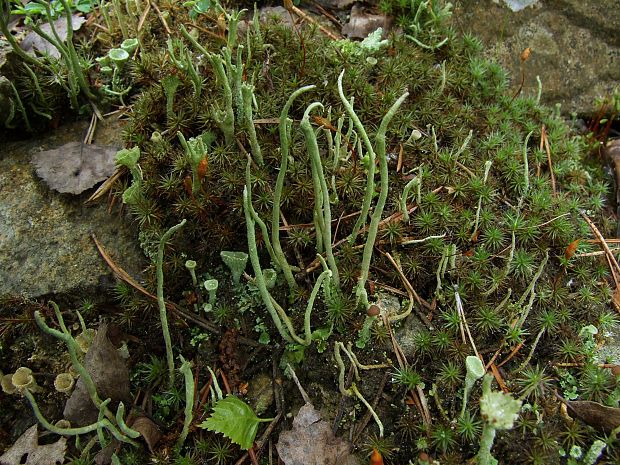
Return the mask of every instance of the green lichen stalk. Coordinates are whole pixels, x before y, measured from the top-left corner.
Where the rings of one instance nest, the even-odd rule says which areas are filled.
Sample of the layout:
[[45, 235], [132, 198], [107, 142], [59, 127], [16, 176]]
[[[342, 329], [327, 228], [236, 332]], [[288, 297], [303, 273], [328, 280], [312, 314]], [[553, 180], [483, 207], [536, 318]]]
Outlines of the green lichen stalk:
[[157, 282], [157, 297], [159, 309], [160, 320], [165, 344], [168, 369], [168, 383], [171, 388], [174, 384], [175, 374], [173, 350], [168, 323], [166, 306], [164, 296], [164, 278], [163, 269], [164, 249], [166, 244], [175, 232], [181, 228], [187, 223], [184, 218], [180, 223], [168, 229], [162, 236], [159, 242], [156, 264]]

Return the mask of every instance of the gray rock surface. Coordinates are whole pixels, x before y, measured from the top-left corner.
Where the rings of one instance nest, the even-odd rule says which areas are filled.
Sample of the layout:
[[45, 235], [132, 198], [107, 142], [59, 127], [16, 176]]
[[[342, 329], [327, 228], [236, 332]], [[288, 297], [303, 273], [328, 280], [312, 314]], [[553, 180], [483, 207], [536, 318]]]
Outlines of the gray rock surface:
[[[135, 229], [117, 208], [108, 214], [106, 200], [91, 206], [82, 205], [93, 190], [78, 196], [57, 193], [49, 189], [36, 175], [30, 163], [31, 155], [36, 151], [59, 146], [69, 141], [81, 139], [85, 133], [86, 123], [66, 125], [43, 138], [4, 144], [0, 153], [0, 294], [20, 294], [34, 299], [51, 294], [69, 296], [75, 299], [87, 297], [97, 300], [108, 290], [113, 281], [111, 272], [99, 254], [90, 236], [94, 232], [115, 261], [136, 277], [143, 266], [144, 259], [135, 238]], [[107, 128], [100, 126], [96, 135], [96, 142], [104, 144], [120, 143], [118, 124]]]
[[534, 95], [537, 91], [536, 75], [539, 75], [543, 85], [542, 102], [552, 105], [561, 103], [563, 112], [592, 113], [596, 97], [610, 95], [620, 84], [620, 5], [617, 1], [601, 0], [555, 0], [541, 1], [518, 12], [513, 12], [505, 3], [492, 0], [461, 0], [456, 3], [452, 23], [459, 31], [476, 33], [490, 48], [486, 53], [511, 71], [512, 85], [516, 89], [520, 80], [520, 54], [526, 47], [531, 47], [531, 56], [524, 66], [525, 76], [524, 92]]

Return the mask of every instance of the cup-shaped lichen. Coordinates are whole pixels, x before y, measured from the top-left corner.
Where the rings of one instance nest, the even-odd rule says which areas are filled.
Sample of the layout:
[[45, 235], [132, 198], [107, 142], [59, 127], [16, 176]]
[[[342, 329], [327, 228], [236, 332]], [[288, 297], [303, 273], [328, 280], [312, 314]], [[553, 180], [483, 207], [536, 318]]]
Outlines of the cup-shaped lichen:
[[96, 334], [96, 330], [90, 328], [75, 336], [75, 340], [78, 346], [82, 353], [87, 353], [94, 338]]
[[108, 55], [110, 59], [115, 65], [120, 67], [126, 63], [129, 58], [129, 53], [125, 50], [121, 48], [115, 48], [109, 50]]
[[54, 381], [54, 387], [56, 391], [61, 392], [66, 394], [70, 393], [74, 385], [75, 381], [74, 377], [70, 373], [66, 372], [65, 373], [61, 373], [57, 375]]
[[29, 390], [33, 392], [40, 391], [41, 389], [37, 384], [32, 374], [32, 370], [26, 367], [19, 367], [16, 371], [11, 377], [11, 381], [16, 390], [21, 393], [26, 390]]
[[12, 378], [13, 374], [5, 374], [7, 375], [3, 375], [0, 379], [0, 384], [3, 392], [7, 394], [12, 394], [16, 392], [16, 389], [12, 382]]
[[248, 254], [244, 252], [238, 251], [222, 251], [220, 255], [223, 261], [230, 270], [232, 275], [233, 281], [235, 284], [239, 284], [241, 276], [246, 268], [248, 258]]
[[521, 408], [521, 401], [512, 398], [511, 396], [500, 391], [491, 391], [492, 375], [487, 374], [483, 381], [483, 395], [480, 400], [480, 408], [482, 416], [485, 421], [480, 442], [480, 447], [477, 457], [479, 465], [495, 465], [499, 462], [491, 455], [491, 450], [497, 430], [507, 430], [512, 428]]
[[121, 44], [120, 48], [130, 54], [134, 52], [137, 48], [139, 44], [138, 39], [136, 38], [129, 38], [124, 40]]
[[216, 298], [216, 294], [219, 284], [217, 279], [207, 279], [203, 284], [205, 288], [209, 294], [209, 303], [211, 306], [215, 305]]

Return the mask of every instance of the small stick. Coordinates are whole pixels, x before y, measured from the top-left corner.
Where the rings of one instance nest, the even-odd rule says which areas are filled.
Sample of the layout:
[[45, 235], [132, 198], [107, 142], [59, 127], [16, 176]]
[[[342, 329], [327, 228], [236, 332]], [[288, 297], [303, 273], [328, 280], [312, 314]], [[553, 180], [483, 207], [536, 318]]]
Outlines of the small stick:
[[208, 395], [211, 389], [212, 383], [213, 383], [213, 379], [211, 375], [210, 374], [209, 380], [207, 383], [201, 390], [200, 398], [198, 407], [201, 408], [206, 404]]
[[149, 3], [155, 10], [162, 24], [168, 35], [171, 35], [172, 33], [167, 23], [165, 18], [155, 2], [151, 0]]
[[140, 32], [147, 17], [150, 11], [151, 6], [151, 2], [148, 2], [140, 18], [137, 28], [137, 33], [139, 33]]
[[[620, 243], [620, 239], [615, 238], [612, 238], [608, 239], [603, 239], [606, 243], [611, 244], [618, 244]], [[587, 239], [583, 241], [587, 243], [598, 243], [601, 241], [598, 239]]]
[[[550, 363], [551, 366], [558, 367], [581, 367], [585, 366], [585, 362], [558, 362], [556, 363]], [[596, 364], [597, 367], [602, 368], [614, 368], [619, 366], [617, 364], [609, 363], [604, 363], [602, 364]]]
[[519, 351], [523, 346], [525, 342], [521, 342], [511, 351], [507, 358], [497, 365], [497, 367], [501, 367], [502, 366], [512, 359]]
[[292, 4], [292, 1], [285, 0], [285, 8], [290, 12], [292, 12], [304, 20], [317, 26], [321, 32], [322, 32], [331, 39], [336, 41], [342, 39], [342, 37], [333, 33], [323, 26], [319, 24], [316, 20]]
[[556, 182], [553, 167], [551, 153], [550, 146], [547, 135], [545, 126], [543, 124], [542, 129], [541, 139], [544, 140], [544, 145], [547, 156], [549, 172], [550, 172], [550, 176], [553, 196], [556, 197], [557, 195]]
[[[596, 256], [604, 255], [607, 253], [604, 251], [596, 251], [594, 252], [589, 252], [585, 253], [577, 254], [574, 255], [575, 258], [583, 257]], [[609, 250], [613, 253], [618, 253], [620, 252], [620, 248], [614, 248]]]
[[[409, 308], [403, 313], [389, 317], [389, 321], [396, 321], [407, 317], [411, 312], [413, 308], [413, 300], [415, 299], [421, 307], [424, 306], [423, 301], [404, 274], [401, 268], [392, 257], [390, 253], [384, 252], [380, 252], [387, 257], [398, 273], [409, 297]], [[426, 325], [429, 330], [434, 330], [433, 326], [423, 313], [417, 308], [416, 312], [421, 321]], [[430, 306], [426, 303], [427, 308]]]
[[618, 285], [618, 279], [616, 275], [617, 272], [620, 272], [620, 266], [608, 246], [604, 238], [596, 226], [592, 221], [585, 213], [586, 212], [581, 211], [580, 213], [590, 227], [605, 251], [608, 259], [613, 276], [617, 287]]
[[490, 366], [492, 373], [494, 376], [500, 387], [504, 393], [508, 393], [510, 392], [506, 384], [497, 367], [493, 362]]
[[[474, 340], [472, 336], [466, 319], [462, 303], [462, 301], [458, 292], [458, 285], [454, 284], [454, 292], [456, 301], [457, 309], [460, 319], [461, 327], [461, 331], [463, 331], [463, 326], [464, 326], [471, 345], [473, 349], [476, 356], [482, 360], [482, 358], [478, 352]], [[463, 339], [465, 339], [464, 336], [463, 334]]]
[[312, 404], [311, 400], [303, 387], [300, 382], [293, 368], [290, 364], [287, 364], [287, 368], [288, 368], [294, 381], [297, 386], [297, 387], [300, 392], [305, 403], [310, 404]]
[[342, 25], [340, 20], [324, 8], [318, 3], [315, 1], [310, 2], [325, 16], [336, 25], [340, 26]]
[[83, 140], [83, 144], [87, 145], [92, 144], [92, 139], [93, 139], [96, 128], [97, 122], [97, 117], [95, 113], [93, 112], [91, 116], [91, 120], [86, 134]]

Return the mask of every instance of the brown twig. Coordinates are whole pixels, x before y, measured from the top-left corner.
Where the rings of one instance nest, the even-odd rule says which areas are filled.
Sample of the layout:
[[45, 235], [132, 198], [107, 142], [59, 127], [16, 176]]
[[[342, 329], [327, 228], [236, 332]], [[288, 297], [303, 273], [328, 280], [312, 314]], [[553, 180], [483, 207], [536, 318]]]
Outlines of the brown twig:
[[309, 15], [292, 4], [292, 1], [285, 0], [285, 8], [290, 12], [294, 13], [302, 19], [318, 27], [320, 31], [333, 40], [340, 40], [343, 38], [339, 35], [335, 34], [320, 24], [313, 18]]
[[101, 198], [105, 193], [109, 191], [114, 184], [126, 171], [126, 167], [122, 166], [124, 167], [117, 168], [115, 172], [99, 186], [95, 192], [83, 203], [87, 204], [93, 202]]
[[151, 8], [151, 2], [148, 2], [142, 14], [138, 23], [137, 29], [137, 33], [139, 33], [140, 32], [149, 13]]
[[501, 367], [517, 355], [517, 354], [523, 346], [525, 342], [520, 342], [517, 346], [513, 348], [509, 355], [501, 362], [497, 365], [497, 367]]
[[588, 224], [597, 238], [599, 242], [605, 251], [606, 255], [612, 274], [612, 275], [617, 288], [619, 284], [618, 272], [620, 274], [620, 266], [617, 261], [599, 230], [589, 217], [582, 211], [581, 215]]
[[543, 124], [541, 131], [541, 145], [545, 144], [544, 145], [545, 150], [547, 155], [548, 167], [550, 175], [552, 191], [553, 196], [556, 197], [557, 195], [556, 183], [552, 161], [550, 146], [549, 141], [547, 135], [545, 126]]
[[168, 35], [169, 35], [173, 34], [169, 27], [165, 18], [155, 2], [153, 1], [149, 1], [150, 5], [154, 8], [162, 24]]
[[[463, 326], [476, 356], [482, 360], [482, 358], [478, 352], [478, 351], [468, 325], [463, 307], [461, 298], [456, 285], [455, 286], [454, 291], [457, 309], [459, 316], [459, 320], [461, 327], [461, 331], [463, 331]], [[465, 339], [464, 334], [463, 335], [463, 339]]]
[[504, 380], [499, 371], [497, 366], [493, 363], [490, 366], [492, 373], [494, 376], [498, 384], [504, 393], [508, 393], [510, 392]]
[[[410, 301], [408, 310], [401, 314], [389, 317], [390, 321], [395, 321], [404, 318], [410, 314], [413, 308], [413, 300], [415, 299], [421, 307], [423, 306], [429, 309], [430, 305], [425, 300], [420, 297], [404, 274], [401, 267], [396, 262], [393, 258], [390, 253], [381, 251], [382, 254], [387, 257], [398, 273], [401, 280], [407, 292]], [[420, 309], [416, 309], [416, 313], [422, 322], [426, 325], [429, 330], [434, 330], [433, 326]]]

